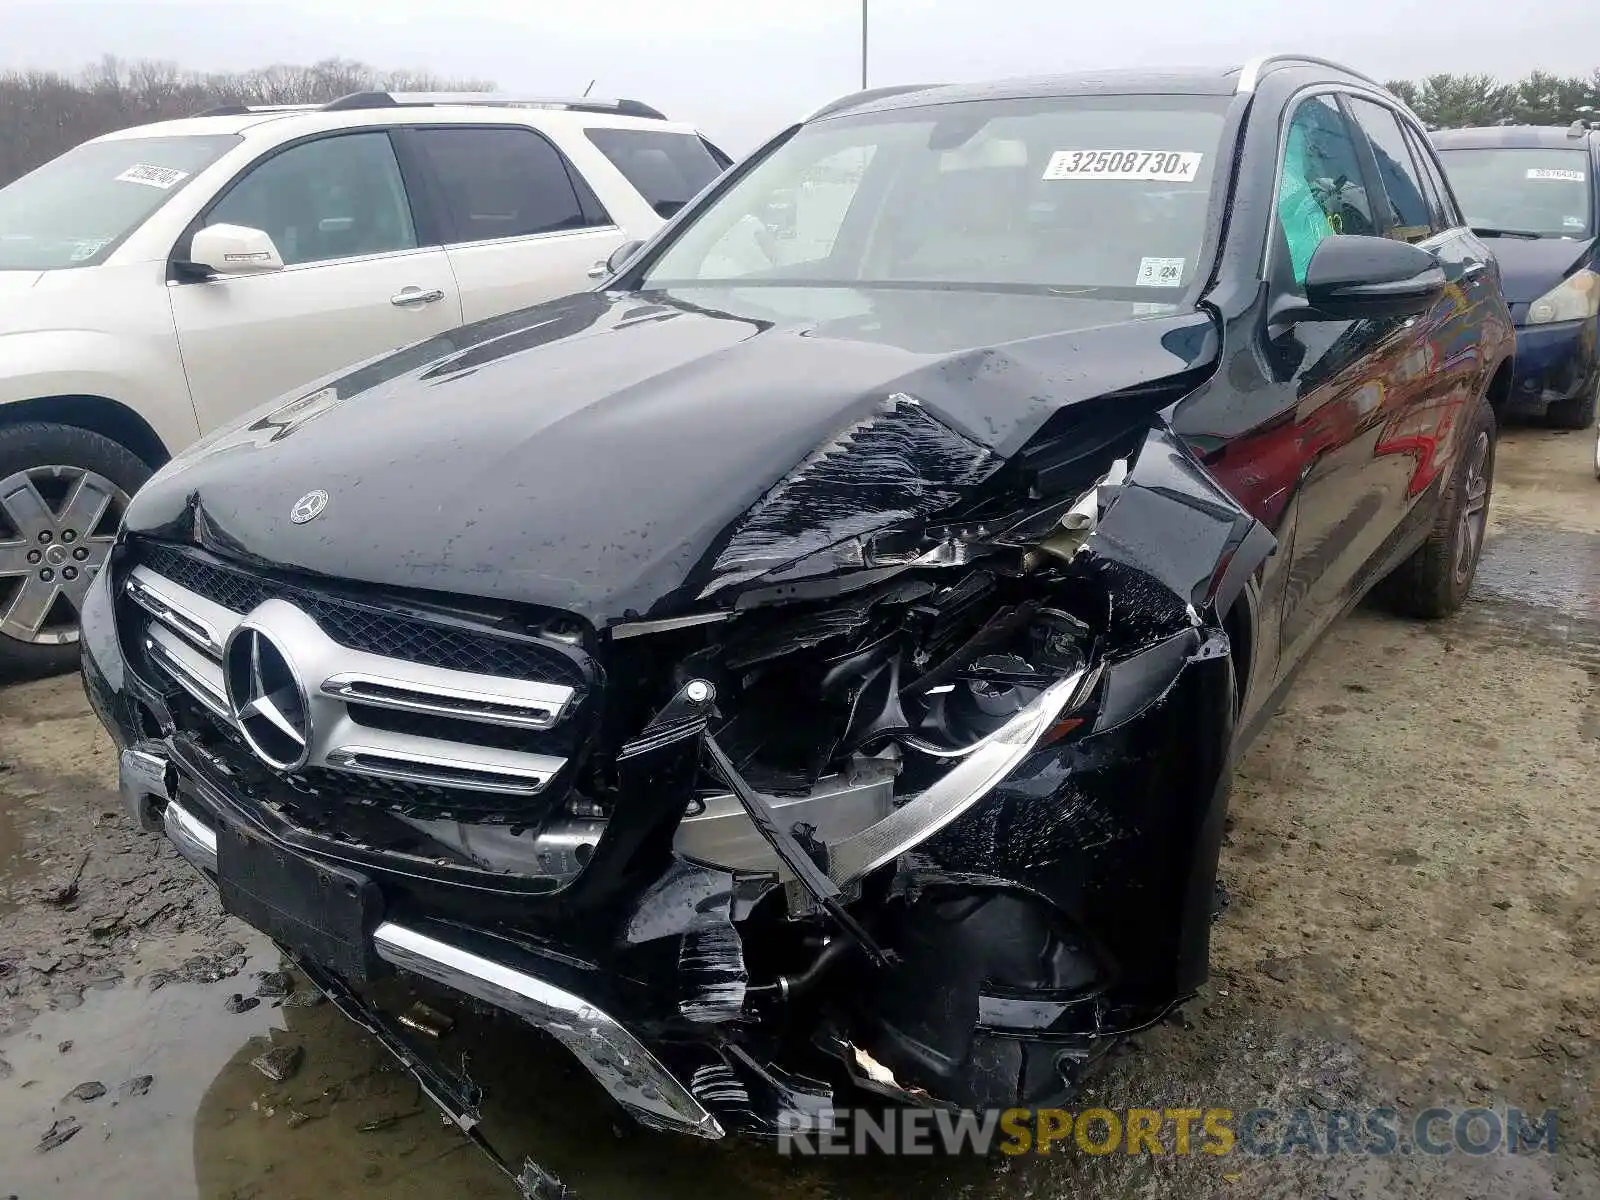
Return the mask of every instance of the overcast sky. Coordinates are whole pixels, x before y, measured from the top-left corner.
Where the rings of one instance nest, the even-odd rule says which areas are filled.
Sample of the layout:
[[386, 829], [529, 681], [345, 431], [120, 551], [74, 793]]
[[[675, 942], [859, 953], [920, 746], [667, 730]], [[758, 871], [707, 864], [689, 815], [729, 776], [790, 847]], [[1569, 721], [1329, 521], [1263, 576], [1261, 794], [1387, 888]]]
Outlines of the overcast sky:
[[[860, 86], [860, 0], [324, 0], [320, 3], [242, 0], [0, 0], [0, 67], [74, 70], [103, 55], [168, 59], [196, 69], [230, 69], [344, 56], [382, 67], [417, 67], [448, 75], [491, 78], [504, 90], [544, 95], [578, 93], [596, 77], [595, 95], [637, 97], [698, 125], [732, 152], [742, 152], [813, 106]], [[1294, 49], [1342, 60], [1381, 78], [1412, 77], [1434, 71], [1488, 71], [1509, 79], [1535, 68], [1586, 74], [1600, 64], [1600, 2], [1588, 0], [1339, 0], [1334, 4], [1258, 0], [870, 0], [870, 84], [988, 78], [1108, 66], [1235, 62], [1264, 51]]]

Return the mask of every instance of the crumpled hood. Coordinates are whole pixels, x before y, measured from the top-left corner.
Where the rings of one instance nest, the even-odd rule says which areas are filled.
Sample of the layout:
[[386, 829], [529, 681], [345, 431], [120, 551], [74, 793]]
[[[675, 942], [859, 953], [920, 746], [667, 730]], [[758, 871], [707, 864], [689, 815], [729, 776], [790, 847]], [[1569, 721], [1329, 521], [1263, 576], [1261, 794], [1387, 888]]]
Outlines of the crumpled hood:
[[1541, 238], [1537, 239], [1498, 237], [1488, 240], [1501, 271], [1503, 291], [1507, 302], [1513, 305], [1531, 303], [1555, 286], [1578, 265], [1589, 257], [1594, 247], [1594, 239]]
[[[457, 330], [320, 383], [199, 443], [142, 488], [127, 516], [130, 531], [187, 540], [274, 566], [387, 586], [555, 606], [603, 624], [629, 616], [659, 616], [695, 602], [720, 551], [739, 544], [741, 518], [768, 493], [761, 539], [804, 526], [817, 507], [773, 487], [809, 461], [813, 490], [831, 477], [843, 492], [834, 507], [926, 516], [1018, 449], [1062, 406], [1200, 366], [1217, 356], [1211, 319], [1194, 311], [1142, 317], [1129, 303], [976, 292], [757, 288], [649, 296], [585, 293]], [[819, 447], [830, 464], [857, 441], [884, 466], [882, 473], [815, 470]], [[324, 512], [302, 525], [289, 520], [297, 499], [320, 488], [330, 495]]]

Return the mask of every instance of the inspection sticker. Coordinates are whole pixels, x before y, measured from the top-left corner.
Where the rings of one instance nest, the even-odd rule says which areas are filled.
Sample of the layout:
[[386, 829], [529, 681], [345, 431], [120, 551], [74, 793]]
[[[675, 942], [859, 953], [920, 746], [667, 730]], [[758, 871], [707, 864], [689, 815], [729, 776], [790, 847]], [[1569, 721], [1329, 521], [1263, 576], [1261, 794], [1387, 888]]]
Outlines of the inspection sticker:
[[146, 164], [135, 164], [115, 177], [115, 181], [140, 184], [166, 190], [188, 177], [188, 172], [176, 169]]
[[1193, 182], [1203, 159], [1203, 152], [1144, 150], [1060, 150], [1053, 154], [1042, 176], [1044, 180], [1092, 179], [1146, 181]]
[[97, 238], [95, 239], [83, 239], [76, 242], [69, 257], [72, 262], [84, 261], [93, 257], [110, 242], [112, 238]]
[[1585, 182], [1585, 173], [1579, 170], [1546, 168], [1529, 168], [1526, 173], [1526, 178], [1530, 180], [1553, 180], [1575, 182]]
[[1181, 257], [1143, 257], [1141, 261], [1135, 282], [1136, 286], [1174, 287], [1180, 284], [1186, 260]]

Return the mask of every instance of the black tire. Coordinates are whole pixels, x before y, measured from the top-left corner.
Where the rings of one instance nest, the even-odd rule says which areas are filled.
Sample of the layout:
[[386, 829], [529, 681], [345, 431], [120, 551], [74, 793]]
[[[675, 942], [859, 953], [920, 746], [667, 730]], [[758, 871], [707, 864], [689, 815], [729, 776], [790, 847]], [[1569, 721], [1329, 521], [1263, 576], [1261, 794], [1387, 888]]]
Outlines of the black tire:
[[[102, 435], [76, 427], [50, 423], [33, 422], [0, 427], [0, 680], [35, 678], [76, 668], [78, 660], [75, 599], [101, 562], [127, 501], [149, 476], [153, 468], [125, 447]], [[31, 619], [27, 614], [38, 593], [31, 593], [25, 606], [22, 590], [42, 584], [56, 595], [31, 640], [18, 636], [15, 627], [27, 628]], [[69, 510], [65, 503], [76, 484], [83, 483], [82, 506]], [[44, 538], [33, 517], [52, 525]]]
[[1581, 430], [1590, 428], [1596, 421], [1597, 408], [1600, 404], [1600, 379], [1587, 393], [1568, 400], [1547, 405], [1546, 420], [1550, 425], [1559, 428]]
[[[1487, 399], [1481, 397], [1465, 431], [1455, 472], [1441, 500], [1433, 529], [1426, 541], [1385, 580], [1384, 593], [1391, 606], [1401, 614], [1426, 619], [1444, 617], [1459, 609], [1467, 596], [1481, 556], [1493, 483], [1497, 428], [1497, 419]], [[1469, 512], [1476, 517], [1475, 533], [1467, 522]], [[1463, 547], [1468, 537], [1473, 539], [1470, 545]]]

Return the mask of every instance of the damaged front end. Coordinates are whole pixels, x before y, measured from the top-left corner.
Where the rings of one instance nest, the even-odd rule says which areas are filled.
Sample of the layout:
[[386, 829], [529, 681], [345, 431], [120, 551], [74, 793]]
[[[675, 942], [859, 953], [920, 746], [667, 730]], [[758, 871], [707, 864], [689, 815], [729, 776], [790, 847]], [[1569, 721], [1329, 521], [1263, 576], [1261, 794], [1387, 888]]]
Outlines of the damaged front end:
[[[469, 630], [457, 615], [311, 593], [305, 580], [269, 583], [189, 548], [126, 546], [91, 603], [116, 604], [117, 624], [86, 619], [85, 675], [102, 716], [123, 742], [124, 789], [135, 812], [217, 880], [226, 906], [282, 940], [340, 1001], [408, 1061], [416, 1055], [360, 996], [367, 983], [397, 968], [532, 1023], [572, 1050], [621, 1107], [645, 1125], [703, 1136], [775, 1130], [782, 1114], [826, 1111], [843, 1080], [908, 1102], [966, 1108], [1048, 1105], [1071, 1093], [1085, 1064], [1117, 1036], [1151, 1023], [1202, 983], [1240, 675], [1224, 621], [1273, 541], [1211, 478], [1163, 422], [1121, 398], [1077, 406], [1008, 458], [965, 437], [909, 395], [895, 394], [823, 444], [728, 528], [670, 601], [602, 623], [554, 616], [516, 646], [561, 687], [450, 684], [341, 650], [385, 620], [449, 623], [457, 642], [428, 641], [428, 655], [456, 654]], [[282, 650], [312, 734], [269, 763], [237, 702], [254, 684], [235, 649], [242, 629]], [[470, 1083], [415, 1069], [465, 1129], [475, 1125]], [[449, 735], [469, 748], [452, 759], [415, 749]], [[283, 883], [284, 859], [305, 866], [296, 890]]]
[[[1069, 1094], [1083, 1065], [1116, 1036], [1154, 1021], [1203, 981], [1224, 788], [1240, 684], [1223, 619], [1274, 542], [1208, 475], [1163, 424], [1086, 438], [1091, 411], [1011, 463], [991, 457], [902, 394], [819, 449], [736, 524], [703, 580], [702, 604], [735, 587], [735, 603], [675, 620], [623, 622], [609, 632], [631, 667], [705, 709], [690, 733], [698, 783], [673, 836], [682, 859], [773, 881], [718, 944], [721, 966], [683, 1011], [739, 1035], [752, 1027], [834, 1058], [858, 1085], [909, 1101], [969, 1108], [1045, 1104]], [[1091, 486], [1051, 497], [1048, 483], [1089, 473]], [[680, 964], [680, 986], [693, 990], [704, 956]]]

